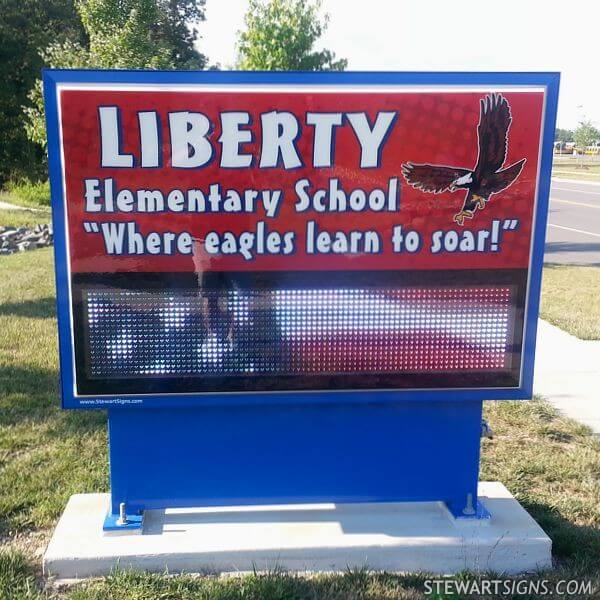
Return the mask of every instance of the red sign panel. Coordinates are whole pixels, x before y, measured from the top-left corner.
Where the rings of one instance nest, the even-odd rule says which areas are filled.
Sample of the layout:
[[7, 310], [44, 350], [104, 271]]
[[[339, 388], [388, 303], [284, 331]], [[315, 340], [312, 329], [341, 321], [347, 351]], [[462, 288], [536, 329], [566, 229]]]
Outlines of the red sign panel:
[[199, 259], [207, 270], [471, 269], [527, 268], [536, 191], [544, 95], [542, 91], [494, 92], [410, 91], [406, 92], [216, 91], [204, 89], [197, 91], [158, 91], [64, 90], [60, 98], [72, 272], [195, 271]]

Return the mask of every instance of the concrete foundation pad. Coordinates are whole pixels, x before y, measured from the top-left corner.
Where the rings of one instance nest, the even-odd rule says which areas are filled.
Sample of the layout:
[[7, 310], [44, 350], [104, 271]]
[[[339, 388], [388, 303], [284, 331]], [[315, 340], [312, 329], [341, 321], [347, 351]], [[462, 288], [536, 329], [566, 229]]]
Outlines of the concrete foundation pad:
[[351, 567], [408, 572], [423, 571], [448, 574], [467, 569], [511, 574], [551, 567], [551, 540], [501, 483], [480, 483], [480, 498], [493, 517], [487, 521], [454, 520], [441, 503], [321, 504], [155, 510], [146, 512], [142, 535], [112, 535], [103, 533], [102, 526], [109, 504], [108, 494], [72, 495], [44, 555], [44, 573], [62, 580], [108, 574], [115, 567], [161, 572], [225, 573], [279, 568], [302, 572], [341, 571]]

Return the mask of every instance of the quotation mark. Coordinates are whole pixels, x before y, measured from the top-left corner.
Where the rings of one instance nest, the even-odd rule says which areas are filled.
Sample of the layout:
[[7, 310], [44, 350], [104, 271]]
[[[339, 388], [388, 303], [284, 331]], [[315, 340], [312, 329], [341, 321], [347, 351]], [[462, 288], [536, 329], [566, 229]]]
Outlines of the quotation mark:
[[99, 227], [98, 223], [94, 222], [85, 222], [83, 223], [84, 229], [87, 233], [98, 233], [99, 231]]
[[503, 229], [506, 230], [516, 230], [519, 224], [519, 220], [517, 219], [507, 219], [503, 221]]

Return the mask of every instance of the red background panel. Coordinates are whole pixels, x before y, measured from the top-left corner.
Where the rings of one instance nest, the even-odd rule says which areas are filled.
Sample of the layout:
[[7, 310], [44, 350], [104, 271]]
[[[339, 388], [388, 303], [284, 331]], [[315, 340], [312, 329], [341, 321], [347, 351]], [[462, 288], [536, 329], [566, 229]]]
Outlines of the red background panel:
[[[200, 240], [210, 231], [253, 231], [258, 220], [266, 220], [270, 230], [296, 231], [296, 252], [292, 255], [262, 255], [249, 262], [240, 255], [216, 256], [203, 267], [214, 270], [468, 269], [527, 268], [529, 258], [544, 97], [542, 92], [503, 92], [510, 105], [512, 116], [506, 166], [523, 158], [528, 159], [518, 179], [509, 188], [492, 197], [486, 208], [458, 228], [451, 218], [462, 207], [465, 191], [432, 195], [408, 187], [401, 173], [402, 162], [439, 164], [474, 169], [477, 159], [477, 128], [481, 100], [487, 92], [414, 92], [406, 93], [360, 92], [344, 93], [208, 91], [200, 88], [198, 92], [162, 91], [63, 90], [60, 95], [70, 253], [72, 272], [183, 272], [196, 270], [192, 256], [106, 256], [101, 235], [84, 231], [84, 221], [136, 221], [141, 232], [187, 231]], [[150, 214], [86, 213], [84, 209], [84, 178], [115, 179], [117, 189], [161, 189], [165, 195], [172, 189], [198, 188], [207, 192], [210, 184], [219, 182], [224, 189], [283, 189], [283, 206], [275, 219], [268, 219], [260, 209], [257, 214], [171, 213]], [[220, 169], [220, 112], [238, 110], [251, 112], [254, 141], [243, 148], [258, 157], [261, 143], [260, 114], [274, 109], [292, 111], [303, 126], [297, 147], [305, 166], [294, 170], [257, 168], [235, 169]], [[337, 130], [334, 166], [330, 168], [312, 168], [313, 127], [304, 124], [305, 112], [367, 112], [372, 123], [378, 111], [398, 111], [398, 117], [383, 148], [380, 168], [360, 169], [360, 147], [348, 122]], [[163, 128], [163, 167], [156, 169], [113, 169], [100, 167], [98, 106], [115, 105], [120, 107], [123, 132], [122, 151], [134, 154], [139, 164], [138, 111], [158, 110]], [[295, 181], [308, 177], [315, 188], [328, 187], [329, 179], [337, 176], [344, 190], [385, 188], [390, 177], [398, 177], [400, 186], [400, 208], [398, 212], [295, 213]], [[212, 162], [203, 168], [185, 170], [171, 168], [168, 112], [185, 110], [204, 112], [216, 125], [210, 136], [216, 151]], [[308, 219], [318, 221], [320, 229], [344, 231], [374, 229], [382, 235], [384, 251], [380, 254], [309, 255], [304, 252], [304, 233]], [[430, 233], [439, 229], [474, 230], [490, 228], [493, 218], [520, 220], [519, 230], [504, 233], [499, 252], [430, 254]], [[391, 231], [396, 224], [420, 232], [424, 247], [415, 254], [392, 252]]]

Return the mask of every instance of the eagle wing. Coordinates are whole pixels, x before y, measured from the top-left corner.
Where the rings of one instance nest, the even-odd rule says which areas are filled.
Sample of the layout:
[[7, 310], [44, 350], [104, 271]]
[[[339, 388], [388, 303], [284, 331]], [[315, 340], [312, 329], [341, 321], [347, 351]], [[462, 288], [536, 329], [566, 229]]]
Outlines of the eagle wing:
[[489, 188], [492, 193], [498, 193], [511, 185], [517, 178], [520, 174], [526, 161], [525, 158], [494, 174], [490, 182]]
[[503, 166], [506, 157], [508, 144], [508, 130], [512, 120], [510, 109], [508, 102], [501, 94], [491, 94], [480, 100], [480, 119], [478, 127], [478, 134], [479, 152], [477, 164], [475, 168], [475, 174], [477, 178], [494, 173]]
[[471, 172], [466, 169], [426, 164], [414, 164], [409, 162], [402, 165], [402, 172], [408, 184], [415, 188], [423, 191], [437, 194], [448, 190], [453, 182], [458, 178], [466, 175]]

